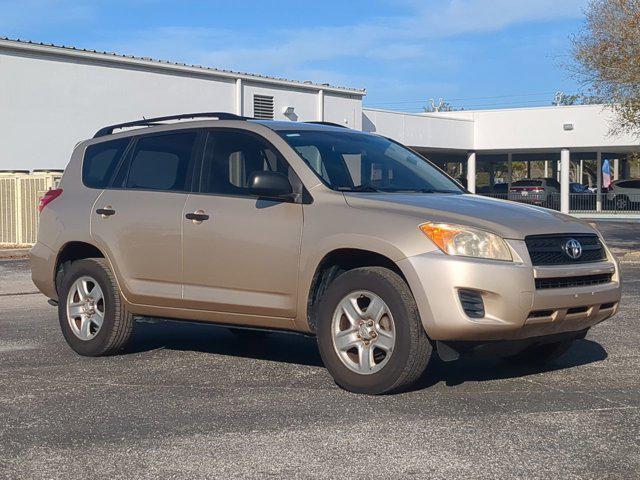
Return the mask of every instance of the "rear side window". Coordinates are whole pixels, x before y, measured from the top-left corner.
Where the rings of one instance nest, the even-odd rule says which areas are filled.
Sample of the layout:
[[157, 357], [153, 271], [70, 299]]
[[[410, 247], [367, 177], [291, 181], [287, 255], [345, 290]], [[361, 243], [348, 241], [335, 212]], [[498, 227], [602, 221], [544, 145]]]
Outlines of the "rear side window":
[[102, 189], [107, 187], [112, 176], [124, 151], [129, 143], [129, 139], [121, 139], [98, 143], [90, 146], [86, 149], [83, 164], [83, 183], [88, 187], [93, 188]]
[[191, 131], [182, 133], [175, 133], [142, 137], [138, 139], [132, 153], [125, 185], [127, 189], [161, 190], [168, 191], [184, 191], [187, 187], [187, 181], [198, 133]]
[[616, 186], [623, 188], [637, 189], [640, 188], [640, 180], [628, 180], [626, 181], [618, 182]]

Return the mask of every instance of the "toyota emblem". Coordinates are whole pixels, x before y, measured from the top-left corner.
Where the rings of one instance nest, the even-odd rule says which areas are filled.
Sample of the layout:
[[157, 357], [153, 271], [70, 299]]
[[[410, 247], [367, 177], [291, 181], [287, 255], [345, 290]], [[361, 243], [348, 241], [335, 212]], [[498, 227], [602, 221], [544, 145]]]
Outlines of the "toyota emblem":
[[582, 247], [580, 243], [576, 240], [572, 238], [572, 239], [567, 240], [563, 247], [565, 254], [572, 259], [576, 260], [580, 258], [582, 254]]

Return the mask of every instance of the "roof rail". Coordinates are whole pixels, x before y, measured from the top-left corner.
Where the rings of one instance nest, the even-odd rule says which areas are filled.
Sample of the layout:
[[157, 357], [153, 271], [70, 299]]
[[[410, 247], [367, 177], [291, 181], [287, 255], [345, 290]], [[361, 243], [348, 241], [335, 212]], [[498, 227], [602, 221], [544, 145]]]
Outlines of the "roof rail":
[[345, 125], [344, 125], [332, 122], [322, 121], [307, 121], [302, 123], [314, 124], [330, 126], [349, 129], [350, 128]]
[[220, 120], [249, 120], [249, 117], [245, 117], [230, 113], [224, 112], [204, 112], [200, 113], [195, 113], [181, 114], [161, 117], [149, 118], [144, 118], [140, 120], [112, 125], [104, 127], [97, 131], [93, 138], [96, 138], [113, 134], [114, 129], [119, 129], [140, 126], [150, 126], [159, 125], [164, 121], [185, 119], [206, 118], [214, 118]]

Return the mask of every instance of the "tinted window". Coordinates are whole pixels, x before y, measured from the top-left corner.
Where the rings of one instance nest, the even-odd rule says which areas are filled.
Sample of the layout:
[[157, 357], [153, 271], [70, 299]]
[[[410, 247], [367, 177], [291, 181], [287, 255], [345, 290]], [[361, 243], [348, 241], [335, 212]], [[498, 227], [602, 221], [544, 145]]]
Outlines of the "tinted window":
[[289, 175], [289, 167], [279, 153], [266, 142], [253, 135], [237, 132], [217, 130], [209, 133], [202, 169], [200, 192], [233, 195], [250, 195], [249, 180], [252, 173], [258, 171], [274, 171]]
[[636, 189], [640, 188], [640, 180], [626, 180], [628, 181], [618, 182], [617, 186], [621, 188], [625, 188]]
[[86, 150], [83, 165], [83, 182], [87, 187], [94, 188], [106, 188], [118, 164], [120, 158], [129, 142], [129, 138], [104, 142], [89, 146]]
[[162, 135], [147, 136], [139, 138], [132, 153], [125, 188], [176, 191], [186, 190], [189, 167], [197, 136], [197, 132], [185, 132]]
[[555, 188], [559, 190], [560, 188], [560, 184], [556, 179], [552, 178], [546, 178], [547, 185]]
[[410, 150], [385, 138], [346, 130], [339, 131], [301, 130], [299, 131], [282, 131], [278, 132], [297, 152], [300, 156], [331, 189], [346, 191], [406, 191], [463, 193], [460, 187], [437, 168]]

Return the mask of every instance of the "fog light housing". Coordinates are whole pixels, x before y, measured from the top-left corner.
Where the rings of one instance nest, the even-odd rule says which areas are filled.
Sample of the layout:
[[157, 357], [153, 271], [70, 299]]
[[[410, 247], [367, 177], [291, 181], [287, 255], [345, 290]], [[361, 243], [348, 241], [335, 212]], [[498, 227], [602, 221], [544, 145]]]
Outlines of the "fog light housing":
[[480, 292], [474, 290], [460, 289], [458, 292], [461, 305], [466, 315], [471, 318], [483, 318], [485, 315], [484, 303]]

